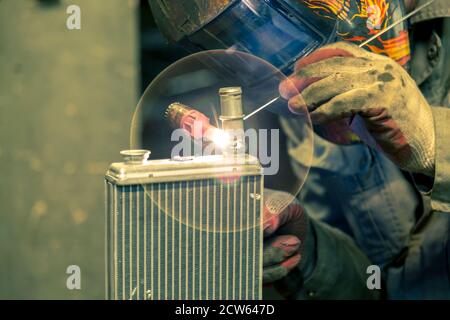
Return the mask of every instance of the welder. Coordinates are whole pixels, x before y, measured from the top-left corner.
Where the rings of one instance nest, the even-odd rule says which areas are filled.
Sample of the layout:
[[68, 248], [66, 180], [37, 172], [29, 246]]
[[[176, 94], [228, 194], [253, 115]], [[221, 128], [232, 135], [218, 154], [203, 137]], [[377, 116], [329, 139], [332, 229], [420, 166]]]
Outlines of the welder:
[[[282, 212], [272, 211], [270, 203], [266, 203], [265, 218], [264, 282], [275, 286], [285, 298], [327, 299], [334, 298], [450, 298], [449, 266], [450, 194], [450, 109], [450, 5], [447, 0], [437, 0], [410, 19], [409, 31], [405, 25], [362, 49], [351, 42], [359, 43], [386, 27], [404, 14], [428, 1], [360, 0], [273, 0], [269, 1], [243, 0], [151, 0], [150, 4], [157, 23], [165, 36], [190, 48], [205, 49], [229, 48], [249, 52], [267, 60], [284, 72], [293, 74], [280, 85], [280, 93], [293, 113], [302, 108], [308, 108], [314, 123], [322, 126], [321, 137], [315, 136], [315, 155], [309, 176], [298, 203], [293, 203]], [[367, 286], [368, 266], [373, 264], [381, 267], [383, 278], [381, 290]], [[292, 121], [283, 124], [290, 141], [296, 141], [296, 126]], [[341, 146], [331, 143], [355, 140], [355, 135], [364, 142]], [[302, 160], [293, 158], [292, 165], [298, 165]], [[288, 196], [280, 191], [279, 198]], [[328, 130], [334, 126], [343, 130]]]

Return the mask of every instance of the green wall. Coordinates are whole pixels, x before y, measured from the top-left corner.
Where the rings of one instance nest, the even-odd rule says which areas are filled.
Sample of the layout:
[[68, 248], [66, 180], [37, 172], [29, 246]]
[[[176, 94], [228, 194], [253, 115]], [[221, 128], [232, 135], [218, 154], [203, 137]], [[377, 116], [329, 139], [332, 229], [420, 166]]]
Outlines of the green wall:
[[[137, 101], [137, 2], [122, 0], [84, 0], [62, 1], [0, 0], [0, 247], [0, 298], [35, 299], [100, 299], [104, 298], [104, 197], [103, 176], [110, 162], [119, 159], [118, 151], [128, 147], [130, 119]], [[69, 31], [66, 27], [66, 7], [75, 3], [81, 7], [81, 30]], [[66, 267], [73, 264], [81, 266], [81, 290], [70, 291], [66, 287]]]

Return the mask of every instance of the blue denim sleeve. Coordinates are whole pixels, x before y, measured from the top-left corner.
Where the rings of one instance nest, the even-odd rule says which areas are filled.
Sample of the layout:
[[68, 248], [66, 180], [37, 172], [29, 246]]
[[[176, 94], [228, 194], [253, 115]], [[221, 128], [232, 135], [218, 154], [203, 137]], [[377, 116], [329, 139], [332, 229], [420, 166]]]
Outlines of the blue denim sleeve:
[[415, 223], [415, 215], [419, 202], [419, 196], [411, 184], [394, 164], [378, 152], [363, 145], [357, 145], [350, 148], [325, 146], [321, 162], [311, 169], [308, 179], [302, 191], [300, 199], [302, 204], [312, 217], [331, 225], [345, 232], [353, 238], [357, 244], [373, 263], [382, 267], [394, 259], [407, 245], [410, 233]]
[[435, 168], [434, 184], [427, 194], [431, 204], [432, 212], [424, 217], [423, 222], [411, 236], [408, 247], [401, 258], [387, 268], [386, 275], [389, 298], [398, 299], [450, 299], [450, 188], [450, 146], [448, 142], [450, 138], [450, 110], [447, 108], [433, 107], [436, 137]]
[[433, 107], [433, 114], [435, 125], [436, 138], [435, 167], [435, 171], [434, 184], [430, 194], [431, 198], [431, 205], [434, 210], [450, 213], [450, 145], [449, 141], [450, 137], [450, 112], [449, 108], [437, 107]]
[[450, 246], [449, 242], [450, 228], [450, 214], [443, 212], [432, 212], [426, 224], [421, 231], [412, 235], [408, 248], [403, 257], [387, 268], [385, 273], [388, 299], [450, 299]]
[[[303, 284], [296, 294], [296, 298], [301, 299], [378, 299], [384, 291], [388, 299], [450, 299], [450, 214], [442, 212], [432, 212], [425, 226], [418, 232], [413, 234], [403, 255], [399, 256], [394, 262], [386, 266], [382, 272], [382, 276], [384, 280], [381, 290], [369, 290], [366, 283], [369, 276], [366, 272], [368, 267], [371, 263], [364, 253], [358, 248], [350, 237], [338, 230], [318, 221], [311, 219], [311, 233], [314, 237], [314, 268], [305, 278]], [[311, 258], [310, 253], [306, 253], [305, 258]]]
[[412, 185], [404, 176], [402, 172], [389, 160], [380, 153], [374, 150], [370, 150], [372, 158], [369, 170], [348, 176], [342, 176], [337, 179], [336, 184], [342, 190], [341, 207], [347, 222], [350, 226], [356, 243], [366, 253], [373, 263], [383, 267], [391, 261], [408, 245], [410, 234], [415, 224], [416, 218], [416, 212], [419, 202], [419, 197]]

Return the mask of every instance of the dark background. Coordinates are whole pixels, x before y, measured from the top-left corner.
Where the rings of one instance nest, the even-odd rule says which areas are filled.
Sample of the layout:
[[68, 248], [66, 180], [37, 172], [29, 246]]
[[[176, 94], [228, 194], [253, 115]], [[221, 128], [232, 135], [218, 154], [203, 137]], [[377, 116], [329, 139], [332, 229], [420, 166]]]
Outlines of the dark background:
[[[0, 5], [0, 161], [1, 165], [0, 188], [0, 298], [7, 299], [100, 299], [104, 298], [104, 194], [103, 177], [110, 163], [121, 159], [118, 152], [129, 147], [129, 129], [131, 117], [141, 93], [154, 76], [175, 60], [186, 54], [176, 47], [168, 46], [155, 28], [147, 1], [109, 0], [1, 0]], [[66, 9], [71, 3], [81, 7], [81, 30], [67, 30], [66, 25]], [[81, 269], [81, 290], [67, 290], [66, 285], [68, 265], [78, 265]]]

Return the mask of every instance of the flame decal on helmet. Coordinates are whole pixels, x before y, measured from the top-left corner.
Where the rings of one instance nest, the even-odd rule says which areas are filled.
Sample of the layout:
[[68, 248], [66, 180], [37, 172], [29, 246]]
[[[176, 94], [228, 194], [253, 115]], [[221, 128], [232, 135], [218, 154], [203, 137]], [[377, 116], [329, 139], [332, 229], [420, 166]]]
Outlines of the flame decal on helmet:
[[[410, 60], [410, 52], [409, 39], [408, 32], [405, 30], [400, 32], [399, 36], [390, 39], [384, 40], [380, 38], [377, 39], [380, 45], [369, 44], [365, 46], [371, 51], [378, 54], [382, 54], [388, 56], [399, 63], [399, 64], [404, 65]], [[367, 39], [361, 36], [356, 36], [351, 38], [343, 38], [343, 40], [351, 42], [361, 42]]]
[[410, 55], [409, 38], [408, 33], [405, 29], [405, 31], [401, 31], [399, 36], [397, 37], [385, 40], [379, 38], [379, 42], [383, 45], [380, 47], [373, 45], [368, 44], [367, 46], [371, 51], [375, 53], [384, 54], [388, 56], [399, 63], [399, 64], [404, 65], [410, 60]]
[[359, 3], [358, 8], [358, 13], [352, 16], [351, 21], [357, 17], [359, 17], [366, 20], [366, 26], [369, 31], [369, 34], [375, 34], [386, 27], [388, 12], [390, 4], [385, 1], [387, 0], [366, 0]]
[[350, 5], [350, 0], [305, 0], [303, 3], [317, 14], [326, 18], [331, 19], [335, 19], [337, 18], [343, 20], [347, 19], [348, 14]]
[[317, 14], [330, 19], [346, 20], [351, 21], [358, 17], [363, 18], [368, 20], [368, 26], [370, 25], [369, 29], [380, 29], [387, 15], [389, 9], [389, 5], [386, 0], [369, 0], [357, 1], [356, 6], [358, 11], [349, 18], [351, 5], [350, 0], [304, 0], [305, 5]]
[[[301, 0], [303, 4], [309, 8], [316, 14], [325, 18], [338, 20], [337, 34], [342, 40], [351, 42], [360, 43], [388, 27], [392, 20], [393, 12], [399, 9], [399, 4], [394, 4], [398, 1], [379, 0]], [[375, 53], [386, 55], [396, 61], [400, 64], [405, 66], [410, 59], [410, 50], [408, 34], [407, 30], [393, 31], [379, 37], [370, 44], [365, 47]]]

